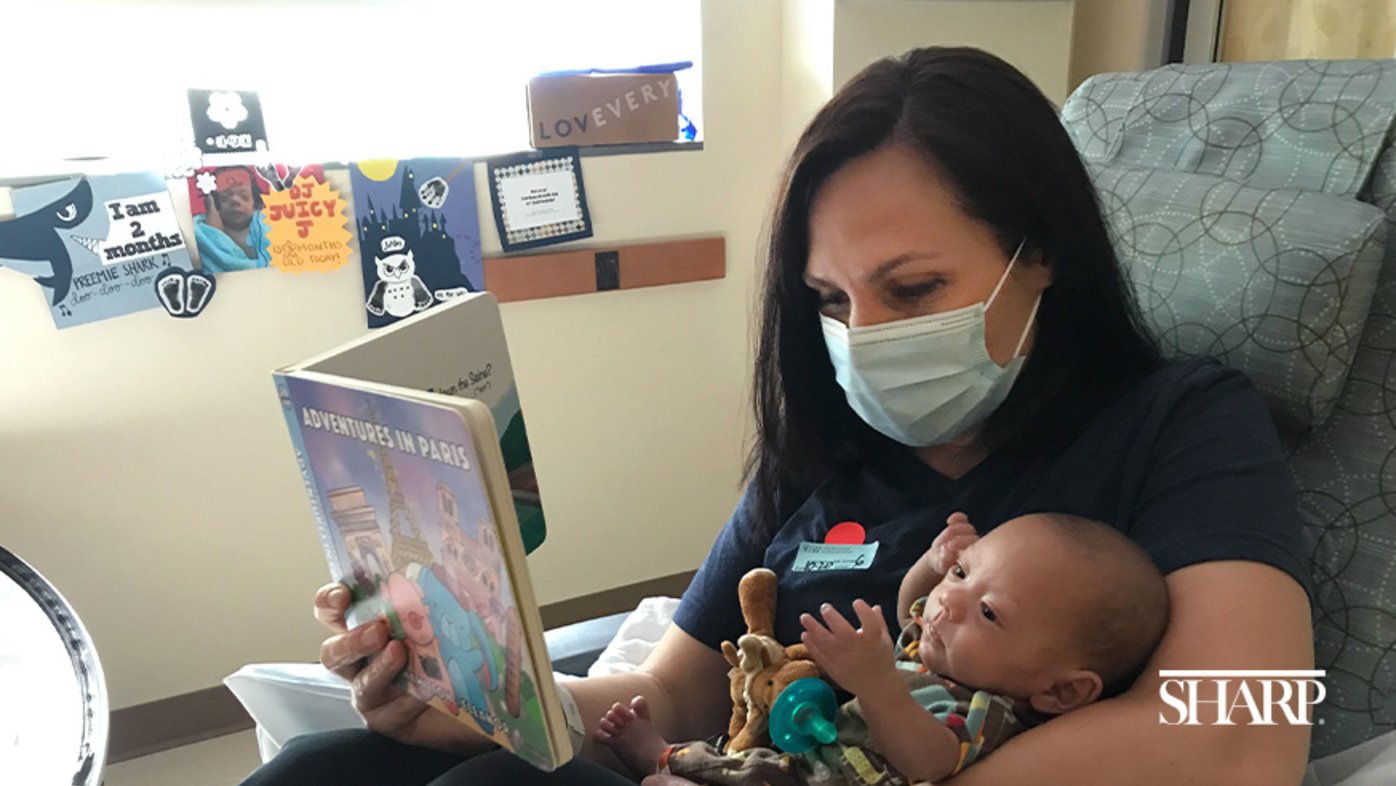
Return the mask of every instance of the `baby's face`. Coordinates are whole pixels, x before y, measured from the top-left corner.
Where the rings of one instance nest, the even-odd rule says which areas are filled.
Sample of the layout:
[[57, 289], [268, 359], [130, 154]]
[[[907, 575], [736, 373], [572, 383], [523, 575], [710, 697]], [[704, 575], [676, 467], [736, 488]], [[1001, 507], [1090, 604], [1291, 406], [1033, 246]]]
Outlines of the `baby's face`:
[[959, 561], [929, 595], [922, 621], [919, 655], [929, 669], [969, 686], [1022, 699], [1051, 685], [1053, 675], [1081, 666], [1073, 638], [1076, 610], [1089, 601], [1089, 570], [1056, 531], [1023, 518], [999, 526], [962, 552]]

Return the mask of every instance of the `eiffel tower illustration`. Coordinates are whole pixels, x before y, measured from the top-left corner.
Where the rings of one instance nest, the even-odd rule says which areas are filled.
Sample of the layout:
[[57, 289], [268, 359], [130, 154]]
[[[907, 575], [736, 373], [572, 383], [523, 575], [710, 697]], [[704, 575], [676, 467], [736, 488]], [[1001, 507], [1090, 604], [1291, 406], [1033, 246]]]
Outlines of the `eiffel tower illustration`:
[[[414, 516], [401, 488], [395, 466], [388, 448], [381, 444], [375, 444], [376, 458], [382, 470], [388, 494], [389, 535], [391, 542], [391, 559], [394, 571], [401, 573], [413, 562], [428, 567], [436, 562], [426, 540], [422, 538]], [[371, 422], [382, 423], [371, 401], [367, 404], [368, 418]]]

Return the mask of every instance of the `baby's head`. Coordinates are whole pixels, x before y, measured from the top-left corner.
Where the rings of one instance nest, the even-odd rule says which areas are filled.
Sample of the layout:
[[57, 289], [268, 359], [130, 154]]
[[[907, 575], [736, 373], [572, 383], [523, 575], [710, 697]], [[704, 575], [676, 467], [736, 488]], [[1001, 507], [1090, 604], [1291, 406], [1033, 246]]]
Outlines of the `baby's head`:
[[1005, 522], [962, 551], [958, 562], [928, 597], [922, 619], [919, 656], [931, 670], [974, 688], [1029, 701], [1040, 712], [1059, 714], [1122, 691], [1133, 681], [1162, 636], [1168, 617], [1167, 591], [1162, 576], [1145, 552], [1125, 536], [1104, 524], [1065, 514], [1030, 514]]

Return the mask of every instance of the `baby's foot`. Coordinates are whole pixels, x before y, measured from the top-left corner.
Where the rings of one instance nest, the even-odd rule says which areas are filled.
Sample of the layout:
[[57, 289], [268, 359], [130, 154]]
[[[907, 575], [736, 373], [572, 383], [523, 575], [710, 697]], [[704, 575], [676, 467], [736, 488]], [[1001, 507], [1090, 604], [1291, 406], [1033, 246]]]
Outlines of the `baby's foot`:
[[596, 736], [598, 740], [607, 745], [626, 766], [638, 777], [657, 772], [659, 761], [669, 744], [657, 731], [651, 722], [650, 713], [646, 699], [638, 695], [628, 705], [617, 703], [601, 718]]

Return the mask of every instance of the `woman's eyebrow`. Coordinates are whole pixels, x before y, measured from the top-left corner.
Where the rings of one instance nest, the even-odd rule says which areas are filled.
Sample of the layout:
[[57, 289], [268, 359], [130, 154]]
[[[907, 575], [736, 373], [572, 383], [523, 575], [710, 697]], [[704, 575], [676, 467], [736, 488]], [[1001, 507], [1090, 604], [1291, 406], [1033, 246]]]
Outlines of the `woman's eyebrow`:
[[[909, 262], [919, 260], [934, 260], [940, 256], [939, 251], [919, 250], [906, 252], [897, 255], [878, 264], [867, 276], [867, 280], [874, 281], [886, 278], [898, 268]], [[830, 283], [819, 277], [806, 272], [802, 277], [804, 283], [812, 288], [820, 286], [833, 287]]]
[[940, 256], [939, 252], [928, 250], [918, 250], [901, 253], [877, 265], [868, 276], [869, 281], [877, 280], [887, 277], [897, 269], [909, 262], [919, 260], [933, 260]]

